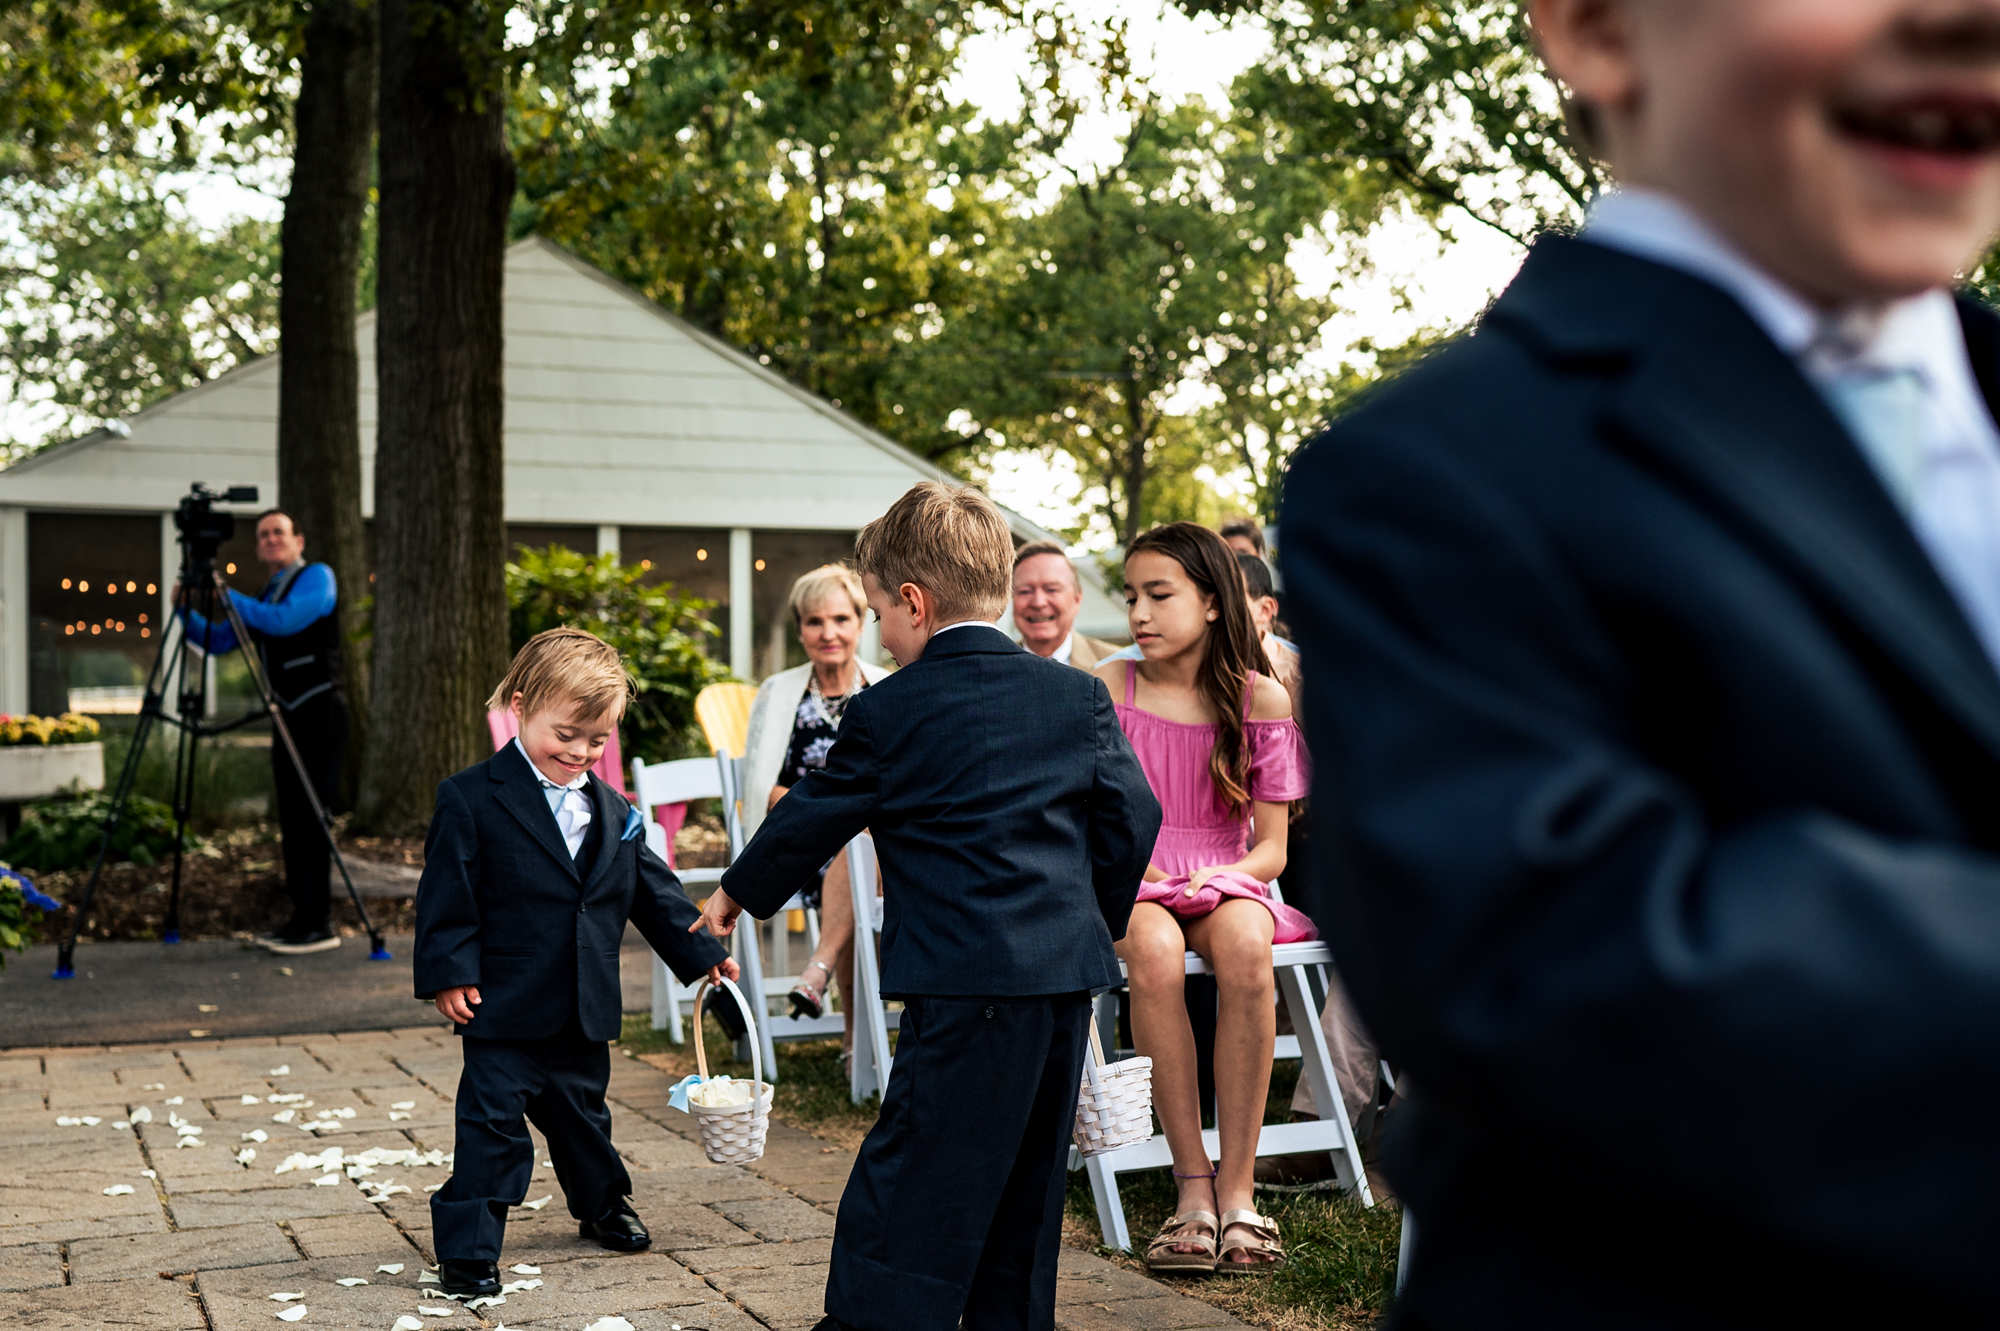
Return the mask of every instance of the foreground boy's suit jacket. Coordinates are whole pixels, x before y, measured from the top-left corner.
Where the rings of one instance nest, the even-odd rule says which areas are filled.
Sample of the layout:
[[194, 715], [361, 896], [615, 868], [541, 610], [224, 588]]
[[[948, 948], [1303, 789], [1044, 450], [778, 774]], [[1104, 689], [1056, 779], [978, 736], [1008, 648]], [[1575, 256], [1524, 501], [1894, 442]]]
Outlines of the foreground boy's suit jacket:
[[715, 939], [686, 931], [698, 915], [670, 868], [631, 830], [628, 801], [593, 772], [588, 783], [593, 813], [582, 866], [571, 856], [533, 768], [513, 743], [440, 784], [418, 892], [414, 981], [419, 999], [458, 985], [478, 985], [482, 1001], [460, 1033], [485, 1039], [530, 1040], [555, 1036], [575, 1012], [586, 1040], [614, 1040], [621, 1029], [620, 946], [628, 918], [680, 979], [690, 982], [727, 956]]
[[991, 627], [978, 624], [934, 635], [920, 659], [852, 698], [824, 770], [812, 772], [780, 801], [723, 880], [723, 888], [752, 915], [767, 919], [810, 880], [829, 854], [864, 829], [873, 833], [884, 881], [882, 988], [885, 995], [1025, 995], [1081, 992], [1121, 983], [1113, 941], [1122, 937], [1160, 825], [1160, 809], [1117, 722], [1107, 690], [1095, 677], [1036, 657]]
[[[2000, 1308], [2000, 676], [1870, 465], [1806, 379], [1727, 295], [1695, 278], [1584, 241], [1545, 239], [1475, 334], [1388, 388], [1308, 447], [1291, 472], [1284, 505], [1285, 579], [1303, 649], [1319, 843], [1340, 853], [1326, 929], [1347, 988], [1416, 1095], [1391, 1146], [1391, 1178], [1419, 1225], [1398, 1322], [1407, 1327], [1629, 1328], [1992, 1321]], [[1967, 304], [1961, 320], [1989, 404], [2000, 375], [2000, 320]]]

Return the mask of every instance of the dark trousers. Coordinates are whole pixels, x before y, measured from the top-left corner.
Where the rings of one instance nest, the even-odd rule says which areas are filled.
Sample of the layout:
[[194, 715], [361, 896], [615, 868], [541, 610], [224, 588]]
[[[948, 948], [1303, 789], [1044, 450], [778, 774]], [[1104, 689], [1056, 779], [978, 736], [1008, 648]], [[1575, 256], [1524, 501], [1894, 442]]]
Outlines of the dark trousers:
[[828, 1313], [860, 1331], [952, 1331], [962, 1324], [969, 1331], [1052, 1331], [1067, 1157], [1087, 1040], [1088, 995], [1070, 994], [1021, 998], [916, 997], [905, 1003], [892, 1073], [877, 1124], [868, 1132], [839, 1206], [825, 1306]]
[[562, 1032], [546, 1040], [507, 1041], [462, 1037], [464, 1065], [457, 1095], [453, 1174], [431, 1200], [433, 1235], [438, 1258], [499, 1260], [508, 1208], [525, 1200], [533, 1178], [535, 1157], [527, 1120], [545, 1135], [557, 1179], [577, 1220], [598, 1221], [614, 1211], [631, 1191], [630, 1178], [610, 1139], [611, 1120], [604, 1099], [609, 1067], [607, 1042], [586, 1040], [573, 1014]]
[[[331, 857], [328, 842], [281, 737], [273, 733], [273, 773], [287, 888], [292, 900], [292, 918], [286, 931], [324, 929], [329, 922]], [[320, 695], [284, 717], [319, 800], [330, 809], [337, 795], [346, 739], [347, 719], [345, 703], [334, 695]]]

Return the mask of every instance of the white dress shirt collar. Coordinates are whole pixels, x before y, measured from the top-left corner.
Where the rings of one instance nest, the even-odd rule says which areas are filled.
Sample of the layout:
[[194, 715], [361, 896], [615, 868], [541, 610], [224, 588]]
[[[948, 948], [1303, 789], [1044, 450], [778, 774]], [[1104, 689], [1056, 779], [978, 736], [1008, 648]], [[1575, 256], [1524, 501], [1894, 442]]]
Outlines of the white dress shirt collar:
[[976, 626], [987, 627], [998, 631], [998, 625], [992, 621], [977, 619], [969, 619], [954, 622], [943, 626], [934, 631], [932, 635], [933, 638], [945, 632], [966, 627]]
[[532, 761], [517, 735], [512, 741], [537, 779], [565, 842], [569, 854], [574, 859], [578, 853], [594, 815], [586, 788], [589, 777], [588, 769], [569, 783], [557, 783], [548, 778]]
[[1050, 655], [1048, 659], [1060, 664], [1069, 665], [1072, 661], [1074, 642], [1074, 632], [1072, 631]]

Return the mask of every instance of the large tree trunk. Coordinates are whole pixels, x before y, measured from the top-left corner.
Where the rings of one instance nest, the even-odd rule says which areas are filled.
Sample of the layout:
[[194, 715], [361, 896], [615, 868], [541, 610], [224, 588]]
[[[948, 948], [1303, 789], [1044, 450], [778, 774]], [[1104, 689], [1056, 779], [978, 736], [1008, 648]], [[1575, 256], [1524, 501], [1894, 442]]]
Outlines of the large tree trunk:
[[333, 567], [339, 588], [343, 663], [350, 713], [344, 795], [352, 796], [365, 753], [368, 664], [366, 644], [355, 640], [364, 623], [361, 603], [368, 594], [365, 541], [361, 505], [357, 277], [375, 120], [377, 37], [375, 8], [366, 0], [318, 0], [307, 23], [295, 123], [292, 180], [282, 223], [281, 342], [282, 354], [278, 436], [278, 497], [307, 536], [310, 556]]
[[368, 767], [359, 800], [358, 822], [382, 833], [426, 825], [438, 781], [490, 752], [482, 722], [484, 700], [506, 667], [502, 445], [502, 288], [506, 222], [515, 178], [504, 130], [498, 31], [481, 27], [486, 7], [469, 0], [381, 0], [382, 74], [379, 160], [377, 369], [379, 413], [375, 490], [376, 605]]

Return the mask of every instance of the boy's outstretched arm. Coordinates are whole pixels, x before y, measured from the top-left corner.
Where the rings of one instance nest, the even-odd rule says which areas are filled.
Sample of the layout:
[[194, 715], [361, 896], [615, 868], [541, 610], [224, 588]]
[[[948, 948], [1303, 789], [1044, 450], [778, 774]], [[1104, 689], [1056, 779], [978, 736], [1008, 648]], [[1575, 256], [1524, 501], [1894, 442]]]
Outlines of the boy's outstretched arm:
[[1123, 938], [1161, 824], [1162, 810], [1121, 727], [1104, 681], [1096, 680], [1093, 719], [1096, 741], [1096, 769], [1092, 792], [1089, 835], [1093, 888], [1112, 940]]
[[450, 780], [440, 783], [434, 815], [426, 840], [425, 863], [418, 889], [413, 974], [416, 998], [433, 998], [442, 990], [476, 986], [481, 977], [480, 916], [474, 889], [478, 866], [478, 846], [472, 814]]
[[809, 883], [822, 865], [871, 823], [880, 805], [879, 770], [863, 694], [850, 704], [824, 768], [811, 773], [776, 804], [704, 908], [702, 920], [717, 936], [732, 932], [737, 914], [746, 909], [757, 918], [766, 920]]
[[637, 855], [637, 880], [629, 918], [671, 971], [685, 984], [690, 984], [706, 971], [712, 980], [724, 975], [733, 980], [740, 976], [740, 967], [713, 938], [693, 933], [701, 918], [672, 869], [641, 838]]

